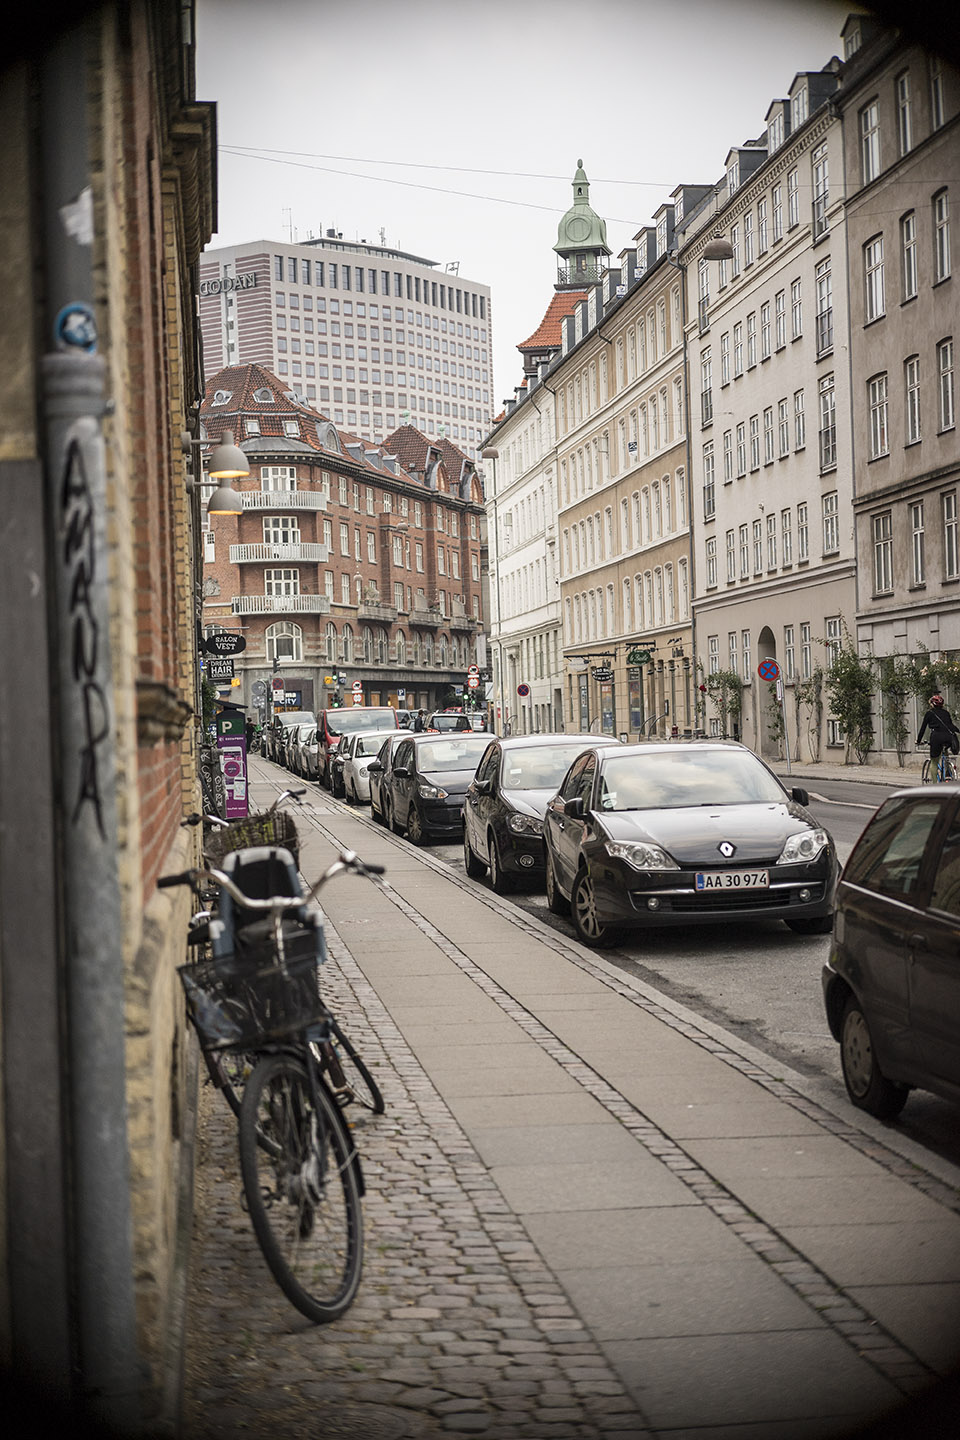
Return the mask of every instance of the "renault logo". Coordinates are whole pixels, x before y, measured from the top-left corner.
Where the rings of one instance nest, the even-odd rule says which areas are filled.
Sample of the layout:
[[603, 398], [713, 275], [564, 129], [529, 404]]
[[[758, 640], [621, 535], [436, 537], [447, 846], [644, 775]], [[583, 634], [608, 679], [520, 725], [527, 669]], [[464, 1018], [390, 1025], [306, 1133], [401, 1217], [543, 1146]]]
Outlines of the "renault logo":
[[732, 843], [725, 841], [719, 843], [718, 848], [720, 852], [724, 857], [730, 859], [735, 853], [736, 847]]

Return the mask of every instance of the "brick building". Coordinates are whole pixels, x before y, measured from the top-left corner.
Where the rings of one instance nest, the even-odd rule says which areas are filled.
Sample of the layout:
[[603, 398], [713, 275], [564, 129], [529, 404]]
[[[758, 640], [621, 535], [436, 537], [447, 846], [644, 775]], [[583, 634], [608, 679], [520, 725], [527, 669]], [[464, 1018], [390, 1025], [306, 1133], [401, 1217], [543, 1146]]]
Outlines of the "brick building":
[[367, 444], [300, 402], [286, 384], [260, 365], [225, 368], [208, 383], [201, 413], [204, 438], [213, 444], [229, 429], [250, 461], [251, 477], [235, 483], [244, 505], [241, 515], [213, 517], [204, 536], [203, 623], [205, 630], [240, 630], [248, 644], [236, 660], [232, 699], [262, 713], [274, 671], [284, 680], [283, 702], [286, 709], [320, 709], [361, 683], [365, 702], [431, 709], [447, 700], [452, 686], [465, 684], [467, 667], [476, 662], [483, 625], [481, 610], [481, 548], [484, 492], [473, 462], [448, 440], [432, 441], [411, 425], [396, 430], [380, 447]]

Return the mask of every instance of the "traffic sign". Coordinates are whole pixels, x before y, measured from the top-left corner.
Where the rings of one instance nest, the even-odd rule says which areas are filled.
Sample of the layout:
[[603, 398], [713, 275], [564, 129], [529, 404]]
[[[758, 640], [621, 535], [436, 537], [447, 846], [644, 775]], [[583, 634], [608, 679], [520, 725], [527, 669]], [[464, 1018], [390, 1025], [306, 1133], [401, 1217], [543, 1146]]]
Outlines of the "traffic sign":
[[354, 691], [352, 695], [352, 699], [354, 706], [361, 706], [363, 703], [363, 696], [362, 691]]
[[479, 667], [475, 664], [473, 664], [468, 667], [467, 675], [474, 675], [479, 676]]
[[517, 687], [517, 694], [522, 697], [528, 696], [530, 692], [530, 688], [528, 684], [524, 683], [520, 683]]
[[771, 682], [776, 680], [780, 674], [780, 667], [776, 660], [769, 656], [760, 662], [757, 669], [758, 676], [763, 680]]
[[467, 684], [469, 688], [474, 689], [478, 688], [480, 684], [480, 678], [478, 674], [468, 675]]
[[271, 686], [274, 692], [281, 692], [285, 689], [283, 677], [276, 676], [271, 679]]
[[398, 701], [404, 701], [406, 698], [406, 690], [402, 687], [398, 687], [396, 692]]
[[352, 687], [354, 694], [362, 692], [363, 686], [362, 681], [357, 680], [353, 682]]

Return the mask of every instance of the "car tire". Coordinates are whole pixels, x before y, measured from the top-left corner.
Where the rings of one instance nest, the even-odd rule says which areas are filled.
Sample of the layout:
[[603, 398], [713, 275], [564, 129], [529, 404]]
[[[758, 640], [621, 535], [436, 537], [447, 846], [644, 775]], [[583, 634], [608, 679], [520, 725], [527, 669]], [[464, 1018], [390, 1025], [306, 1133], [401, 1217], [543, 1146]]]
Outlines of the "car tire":
[[795, 919], [788, 919], [784, 922], [793, 932], [799, 935], [828, 935], [832, 933], [833, 925], [833, 914], [820, 917], [803, 917]]
[[883, 1075], [877, 1063], [868, 1021], [857, 998], [851, 994], [845, 1005], [841, 1022], [840, 1041], [842, 1071], [849, 1098], [855, 1106], [880, 1119], [891, 1119], [900, 1113], [908, 1097], [909, 1087], [889, 1080]]
[[407, 837], [412, 844], [418, 846], [424, 844], [426, 836], [422, 817], [416, 803], [412, 802], [409, 809], [407, 821]]
[[514, 888], [512, 877], [505, 873], [503, 867], [496, 838], [491, 832], [488, 836], [488, 868], [491, 887], [495, 893], [502, 896], [511, 893]]
[[606, 948], [619, 942], [623, 934], [622, 928], [607, 923], [597, 916], [595, 890], [592, 878], [585, 870], [580, 870], [574, 882], [570, 905], [573, 926], [581, 942], [592, 948]]
[[557, 882], [552, 860], [547, 851], [545, 865], [545, 885], [547, 904], [548, 908], [554, 915], [563, 916], [569, 915], [569, 903], [560, 890]]
[[463, 836], [463, 861], [466, 874], [470, 877], [475, 879], [480, 877], [484, 872], [485, 868], [484, 862], [477, 857], [469, 841], [466, 825], [464, 825]]

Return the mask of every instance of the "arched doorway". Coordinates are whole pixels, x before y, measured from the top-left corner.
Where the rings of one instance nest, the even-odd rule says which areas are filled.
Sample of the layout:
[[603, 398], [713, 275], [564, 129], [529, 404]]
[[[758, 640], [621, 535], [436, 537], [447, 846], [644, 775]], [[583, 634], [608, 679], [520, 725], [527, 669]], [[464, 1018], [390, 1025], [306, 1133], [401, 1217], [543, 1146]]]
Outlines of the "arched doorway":
[[[757, 748], [762, 757], [769, 761], [778, 761], [785, 754], [784, 747], [780, 704], [777, 699], [776, 684], [763, 680], [755, 673], [750, 680], [750, 686], [755, 696], [755, 706], [757, 741]], [[765, 626], [758, 635], [756, 660], [758, 665], [766, 659], [776, 660], [776, 642], [772, 630]]]

